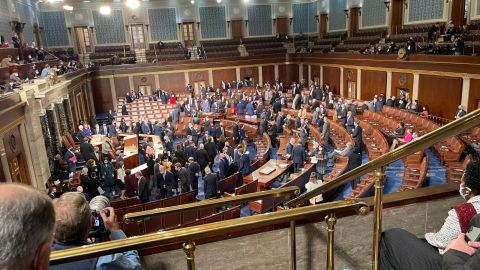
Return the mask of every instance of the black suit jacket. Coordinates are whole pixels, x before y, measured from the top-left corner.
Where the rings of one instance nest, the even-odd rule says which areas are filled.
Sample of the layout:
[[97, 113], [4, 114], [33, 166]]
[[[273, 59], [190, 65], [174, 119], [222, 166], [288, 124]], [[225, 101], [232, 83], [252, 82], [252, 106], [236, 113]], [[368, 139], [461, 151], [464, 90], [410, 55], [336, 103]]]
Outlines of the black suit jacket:
[[177, 186], [176, 183], [174, 175], [170, 171], [166, 171], [165, 173], [165, 177], [163, 174], [158, 174], [157, 177], [157, 185], [159, 188], [163, 188], [164, 185], [167, 189], [172, 189], [176, 187]]
[[358, 147], [359, 145], [359, 148], [362, 144], [363, 143], [362, 138], [363, 129], [359, 126], [356, 126], [352, 134], [352, 137], [355, 141]]
[[97, 157], [96, 157], [94, 148], [90, 143], [82, 142], [80, 145], [80, 152], [83, 157], [85, 161], [87, 161], [91, 159], [96, 160], [94, 161], [98, 162]]
[[139, 199], [143, 202], [144, 202], [148, 201], [149, 195], [149, 191], [145, 177], [142, 176], [139, 180], [138, 187], [138, 193]]
[[208, 152], [204, 149], [200, 149], [196, 151], [195, 155], [195, 159], [199, 164], [200, 166], [204, 167], [208, 165], [209, 161], [209, 156]]
[[216, 174], [211, 173], [207, 175], [206, 174], [204, 181], [204, 189], [205, 197], [206, 199], [211, 198], [216, 196], [218, 191], [217, 184], [218, 178]]
[[299, 145], [295, 145], [292, 150], [292, 154], [291, 158], [294, 164], [295, 163], [302, 164], [304, 163], [306, 158], [305, 149], [303, 146]]
[[443, 255], [442, 266], [442, 270], [470, 270], [479, 269], [480, 263], [480, 252], [479, 250], [471, 257], [467, 254], [459, 251], [450, 249]]

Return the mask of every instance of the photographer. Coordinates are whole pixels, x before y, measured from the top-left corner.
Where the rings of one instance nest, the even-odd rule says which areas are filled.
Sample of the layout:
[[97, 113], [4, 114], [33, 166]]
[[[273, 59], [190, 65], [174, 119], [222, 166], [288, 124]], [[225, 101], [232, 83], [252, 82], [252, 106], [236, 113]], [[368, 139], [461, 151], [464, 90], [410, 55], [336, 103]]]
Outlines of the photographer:
[[[83, 195], [77, 192], [72, 192], [62, 195], [54, 204], [56, 219], [54, 238], [55, 242], [51, 250], [62, 250], [81, 246], [88, 245], [87, 241], [89, 234], [96, 222], [91, 210], [90, 206]], [[80, 269], [84, 270], [93, 269], [142, 269], [137, 251], [126, 252], [108, 255], [90, 259], [52, 266], [48, 269]], [[110, 240], [117, 240], [127, 238], [117, 222], [114, 208], [107, 207], [99, 213], [104, 224], [105, 228], [110, 234]], [[105, 213], [109, 211], [109, 215]]]

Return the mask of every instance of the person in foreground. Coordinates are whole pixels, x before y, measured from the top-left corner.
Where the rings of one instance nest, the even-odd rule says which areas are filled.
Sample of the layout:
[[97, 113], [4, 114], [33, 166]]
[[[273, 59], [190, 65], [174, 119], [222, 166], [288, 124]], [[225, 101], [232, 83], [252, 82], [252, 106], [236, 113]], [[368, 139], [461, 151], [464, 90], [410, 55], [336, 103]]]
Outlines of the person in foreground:
[[402, 270], [412, 269], [433, 270], [440, 269], [444, 270], [463, 269], [480, 269], [480, 242], [467, 242], [465, 239], [465, 234], [471, 226], [479, 227], [480, 215], [477, 214], [479, 206], [478, 202], [480, 191], [480, 161], [473, 161], [468, 164], [462, 179], [459, 190], [460, 194], [468, 202], [453, 207], [439, 232], [426, 234], [424, 239], [418, 238], [411, 233], [402, 229], [391, 229], [383, 232], [380, 244], [380, 269], [391, 270], [389, 269]]
[[0, 250], [0, 270], [44, 270], [48, 269], [50, 250], [55, 222], [55, 214], [51, 200], [48, 196], [41, 193], [27, 186], [15, 184], [0, 184], [0, 241], [1, 245]]
[[[61, 250], [88, 245], [87, 240], [94, 221], [90, 207], [83, 194], [76, 192], [70, 192], [62, 195], [58, 200], [54, 202], [54, 206], [56, 217], [56, 223], [54, 235], [54, 244], [51, 250]], [[143, 269], [140, 263], [139, 255], [137, 251], [126, 252], [108, 255], [90, 259], [52, 266], [48, 269], [67, 269], [72, 270], [77, 269], [88, 270], [129, 269]], [[110, 232], [110, 240], [117, 240], [126, 238], [125, 234], [120, 228], [113, 208], [107, 207], [110, 213], [109, 217], [102, 211], [100, 211], [106, 230]]]

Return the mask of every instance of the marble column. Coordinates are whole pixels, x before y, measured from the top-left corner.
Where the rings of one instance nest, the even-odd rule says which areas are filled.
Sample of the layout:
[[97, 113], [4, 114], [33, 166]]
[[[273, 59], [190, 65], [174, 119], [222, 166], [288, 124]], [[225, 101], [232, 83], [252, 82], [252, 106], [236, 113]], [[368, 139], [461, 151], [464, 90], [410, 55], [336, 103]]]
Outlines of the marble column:
[[[116, 111], [117, 107], [117, 98], [114, 79], [113, 77], [109, 79], [110, 85], [110, 89], [112, 97], [113, 105], [113, 107]], [[131, 87], [130, 90], [133, 90], [133, 87]], [[132, 83], [133, 85], [133, 81], [132, 79]]]
[[74, 130], [73, 115], [71, 109], [71, 105], [70, 100], [67, 95], [67, 98], [64, 98], [62, 102], [63, 102], [63, 106], [64, 108], [67, 125], [67, 128], [70, 133], [70, 134], [74, 134]]
[[242, 81], [241, 75], [240, 68], [236, 68], [236, 81], [238, 82]]
[[421, 76], [417, 73], [414, 73], [413, 84], [413, 91], [411, 99], [413, 100], [417, 100], [419, 95], [419, 76]]
[[62, 101], [59, 102], [55, 103], [54, 108], [55, 106], [55, 111], [58, 123], [59, 129], [59, 135], [62, 136], [69, 132], [66, 113], [65, 110], [65, 109]]
[[323, 67], [324, 66], [320, 65], [320, 83], [319, 81], [320, 86], [324, 87], [323, 86], [324, 82], [323, 77]]
[[303, 71], [304, 67], [303, 64], [299, 64], [299, 82], [300, 82], [304, 79], [303, 76]]
[[392, 96], [392, 73], [391, 71], [387, 71], [387, 82], [386, 93], [386, 97], [384, 98], [388, 98]]
[[311, 65], [308, 65], [308, 82], [309, 86], [312, 80], [312, 78]]
[[7, 183], [11, 183], [12, 181], [8, 161], [5, 150], [3, 142], [3, 140], [0, 140], [0, 157], [2, 166], [3, 174], [4, 174], [5, 180]]
[[344, 68], [342, 67], [340, 67], [340, 85], [339, 94], [341, 97], [345, 97], [346, 96], [344, 92], [345, 92], [344, 89]]
[[275, 80], [279, 80], [282, 78], [279, 78], [279, 68], [278, 64], [275, 64], [274, 67], [274, 72]]
[[54, 157], [56, 154], [61, 152], [61, 148], [60, 133], [59, 126], [56, 118], [56, 114], [53, 106], [50, 106], [46, 111], [46, 115], [47, 119], [48, 127], [50, 130], [51, 135], [50, 137], [52, 148], [52, 153]]
[[357, 78], [356, 89], [357, 87], [356, 92], [356, 99], [361, 99], [362, 88], [361, 87], [361, 71], [362, 71], [361, 69], [357, 69]]
[[211, 69], [209, 69], [208, 72], [209, 85], [213, 86], [212, 87], [214, 86], [213, 75], [213, 70]]
[[54, 143], [52, 139], [52, 134], [50, 129], [50, 125], [48, 119], [46, 111], [45, 113], [39, 116], [40, 120], [40, 123], [42, 130], [47, 157], [50, 169], [51, 168], [53, 167], [54, 158], [56, 153], [56, 149], [54, 145]]
[[259, 76], [258, 80], [258, 84], [261, 86], [263, 86], [263, 70], [262, 66], [258, 66], [258, 76]]
[[469, 97], [470, 90], [471, 78], [463, 78], [462, 92], [461, 103], [461, 104], [466, 111], [468, 111], [468, 107]]

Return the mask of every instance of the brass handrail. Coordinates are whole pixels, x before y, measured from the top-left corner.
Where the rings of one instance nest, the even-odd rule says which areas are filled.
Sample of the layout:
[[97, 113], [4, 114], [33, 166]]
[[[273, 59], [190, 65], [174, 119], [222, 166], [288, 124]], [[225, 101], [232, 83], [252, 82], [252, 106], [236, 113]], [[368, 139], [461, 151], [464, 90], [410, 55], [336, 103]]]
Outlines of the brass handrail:
[[413, 141], [401, 146], [393, 151], [387, 153], [342, 175], [318, 188], [317, 188], [294, 199], [285, 203], [286, 207], [293, 207], [303, 203], [314, 197], [350, 182], [357, 178], [367, 174], [385, 166], [391, 163], [429, 147], [452, 136], [458, 135], [464, 131], [474, 127], [480, 124], [480, 110], [476, 110], [457, 120], [451, 122], [446, 125], [428, 133]]
[[215, 208], [223, 206], [236, 205], [269, 197], [280, 197], [285, 196], [287, 200], [290, 195], [300, 191], [299, 186], [288, 187], [282, 188], [259, 192], [252, 193], [222, 198], [191, 203], [161, 208], [130, 213], [124, 215], [124, 222], [128, 223], [135, 219], [139, 219], [159, 215], [178, 213], [181, 212], [198, 210], [211, 208]]
[[329, 214], [334, 213], [354, 210], [362, 214], [368, 213], [368, 205], [364, 202], [357, 199], [352, 200], [338, 201], [311, 206], [292, 209], [234, 219], [191, 227], [178, 229], [170, 231], [164, 231], [117, 240], [58, 251], [53, 251], [50, 256], [50, 264], [54, 265], [96, 257], [104, 255], [147, 248], [160, 245], [167, 244], [176, 243], [184, 241], [184, 249], [187, 254], [187, 261], [192, 265], [194, 245], [193, 240], [203, 238], [209, 237], [267, 226], [285, 223], [293, 221], [305, 219], [323, 213]]

